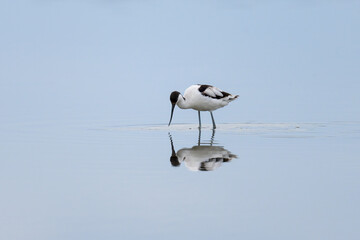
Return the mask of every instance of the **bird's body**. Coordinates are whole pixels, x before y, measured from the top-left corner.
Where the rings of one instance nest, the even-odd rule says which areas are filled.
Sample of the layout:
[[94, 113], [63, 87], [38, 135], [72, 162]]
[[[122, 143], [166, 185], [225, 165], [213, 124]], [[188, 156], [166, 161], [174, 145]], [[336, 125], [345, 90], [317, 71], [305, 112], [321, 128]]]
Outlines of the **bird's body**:
[[231, 161], [233, 158], [237, 158], [237, 156], [233, 154], [229, 151], [220, 146], [194, 146], [191, 148], [183, 148], [176, 152], [176, 156], [179, 162], [179, 164], [183, 162], [188, 169], [192, 171], [211, 171], [216, 169], [221, 166], [222, 163]]
[[199, 131], [198, 145], [190, 148], [183, 148], [177, 151], [175, 149], [171, 134], [169, 133], [170, 140], [172, 152], [170, 159], [171, 165], [175, 167], [180, 166], [182, 162], [189, 170], [194, 171], [211, 171], [216, 169], [222, 165], [222, 163], [229, 162], [233, 159], [238, 157], [227, 150], [223, 147], [219, 146], [212, 146], [214, 140], [215, 130], [213, 132], [210, 142], [210, 147], [207, 142], [204, 146], [201, 143], [201, 129]]
[[201, 127], [200, 111], [210, 111], [213, 123], [213, 128], [216, 128], [215, 122], [212, 113], [212, 111], [225, 106], [230, 102], [236, 99], [239, 95], [233, 95], [219, 89], [215, 87], [209, 85], [205, 85], [197, 84], [198, 85], [193, 85], [186, 89], [183, 95], [176, 91], [172, 92], [170, 96], [170, 100], [172, 104], [172, 109], [171, 116], [169, 124], [170, 125], [175, 105], [182, 109], [193, 109], [198, 111], [199, 121], [199, 127]]

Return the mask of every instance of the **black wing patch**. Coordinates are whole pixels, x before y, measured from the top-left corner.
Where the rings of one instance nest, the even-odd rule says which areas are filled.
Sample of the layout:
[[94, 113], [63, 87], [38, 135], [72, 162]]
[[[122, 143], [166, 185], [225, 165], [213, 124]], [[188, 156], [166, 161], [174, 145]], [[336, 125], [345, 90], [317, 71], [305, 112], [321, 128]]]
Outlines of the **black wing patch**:
[[[216, 88], [217, 91], [212, 91], [210, 88], [214, 88], [213, 86], [209, 85], [200, 85], [199, 83], [200, 87], [198, 89], [200, 93], [204, 96], [206, 96], [215, 99], [221, 99], [226, 97], [232, 94], [230, 94], [224, 91], [222, 91]], [[207, 91], [215, 92], [211, 95], [206, 92], [206, 91], [209, 87], [209, 90]], [[216, 92], [218, 92], [222, 94], [222, 97], [220, 94], [216, 94]]]
[[210, 85], [200, 85], [199, 83], [200, 86], [198, 90], [202, 93], [208, 88], [213, 86]]

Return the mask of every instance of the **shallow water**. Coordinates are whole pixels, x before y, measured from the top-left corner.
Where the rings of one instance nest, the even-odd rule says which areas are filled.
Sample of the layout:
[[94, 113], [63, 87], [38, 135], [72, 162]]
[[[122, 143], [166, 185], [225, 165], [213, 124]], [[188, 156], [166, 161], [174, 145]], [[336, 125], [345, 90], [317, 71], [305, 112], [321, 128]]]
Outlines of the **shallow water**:
[[[360, 152], [359, 148], [360, 136], [360, 62], [360, 1], [165, 1], [98, 1], [44, 1], [6, 0], [0, 3], [0, 240], [195, 239], [360, 240]], [[172, 126], [167, 126], [170, 116], [169, 94], [175, 90], [183, 93], [188, 86], [198, 83], [212, 85], [239, 96], [238, 100], [213, 113], [219, 128], [214, 132], [205, 124], [200, 134], [195, 123], [199, 120], [196, 111], [175, 109]], [[211, 123], [210, 113], [202, 113], [202, 123]]]
[[206, 124], [199, 139], [199, 132], [196, 125], [180, 124], [169, 127], [165, 125], [153, 125], [119, 126], [115, 124], [98, 122], [89, 124], [80, 123], [57, 125], [42, 123], [24, 124], [2, 126], [1, 147], [0, 157], [1, 161], [0, 235], [2, 239], [146, 239], [151, 238], [190, 239], [217, 239], [221, 237], [229, 239], [355, 239], [359, 237], [357, 227], [360, 223], [360, 162], [359, 158], [360, 122], [304, 123], [254, 123], [220, 124], [214, 133]]

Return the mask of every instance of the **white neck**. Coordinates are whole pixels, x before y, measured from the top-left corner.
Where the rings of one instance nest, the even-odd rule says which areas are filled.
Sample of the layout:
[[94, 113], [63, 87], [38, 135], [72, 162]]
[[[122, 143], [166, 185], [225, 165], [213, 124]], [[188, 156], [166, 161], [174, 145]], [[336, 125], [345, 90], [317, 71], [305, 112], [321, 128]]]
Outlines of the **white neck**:
[[185, 100], [184, 99], [182, 95], [180, 94], [178, 98], [178, 99], [177, 103], [176, 103], [178, 107], [182, 109], [186, 109], [190, 108], [190, 107], [187, 101]]

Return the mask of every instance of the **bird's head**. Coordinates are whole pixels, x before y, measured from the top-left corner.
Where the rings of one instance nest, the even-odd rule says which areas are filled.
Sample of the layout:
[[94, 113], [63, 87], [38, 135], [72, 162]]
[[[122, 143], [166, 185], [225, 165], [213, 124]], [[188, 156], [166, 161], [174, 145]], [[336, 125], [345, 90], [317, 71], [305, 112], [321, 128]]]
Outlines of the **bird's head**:
[[179, 98], [180, 94], [178, 91], [173, 91], [170, 96], [170, 101], [172, 105], [171, 111], [171, 115], [170, 120], [168, 126], [170, 126], [172, 120], [174, 109]]
[[169, 133], [168, 133], [170, 140], [172, 152], [172, 154], [170, 158], [171, 165], [174, 167], [176, 167], [180, 166], [180, 163], [177, 156], [174, 146], [171, 134]]

